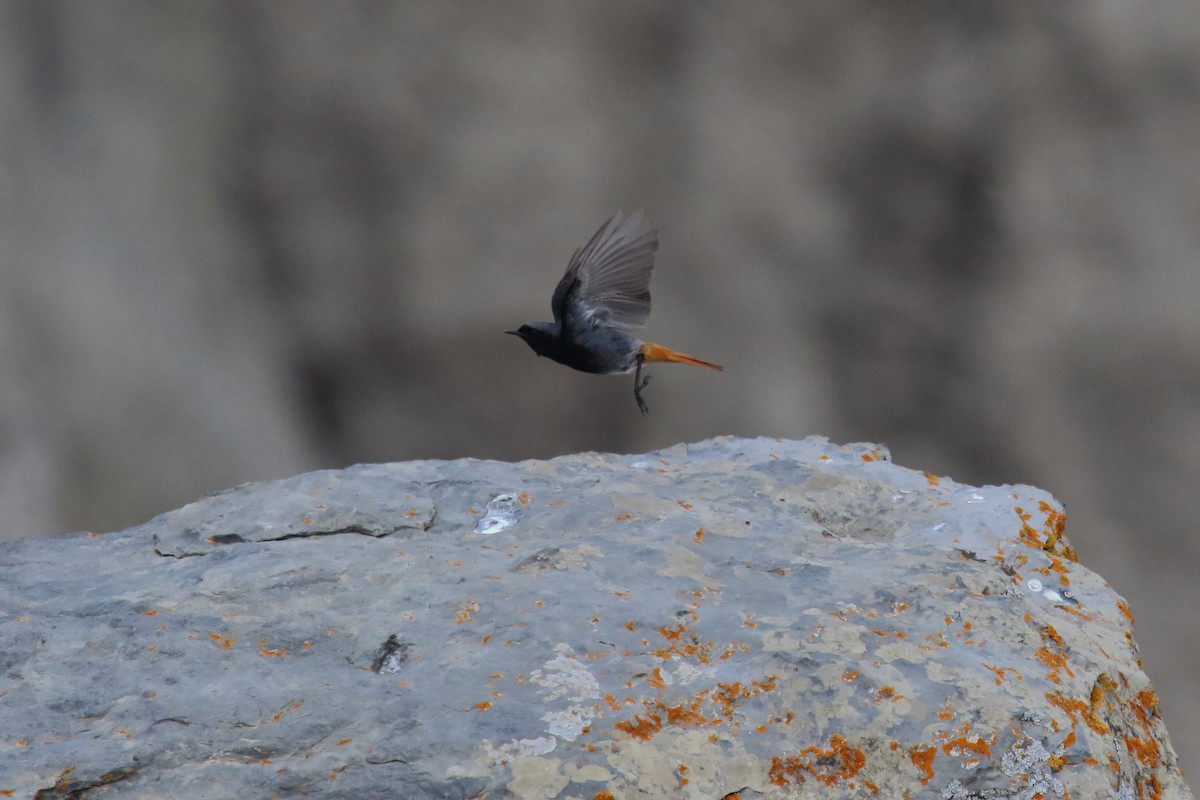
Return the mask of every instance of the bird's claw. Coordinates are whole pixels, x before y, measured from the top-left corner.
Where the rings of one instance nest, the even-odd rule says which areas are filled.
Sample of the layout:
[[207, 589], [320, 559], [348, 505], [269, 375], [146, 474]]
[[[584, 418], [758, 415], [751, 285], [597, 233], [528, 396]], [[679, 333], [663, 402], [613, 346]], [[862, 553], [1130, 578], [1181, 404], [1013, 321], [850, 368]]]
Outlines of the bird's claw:
[[637, 402], [638, 406], [640, 410], [643, 415], [648, 413], [648, 406], [642, 397], [640, 393], [635, 391], [635, 398]]
[[635, 383], [634, 394], [639, 408], [642, 414], [648, 414], [648, 407], [641, 394], [641, 390], [645, 388], [650, 381], [650, 375], [645, 375], [639, 382]]

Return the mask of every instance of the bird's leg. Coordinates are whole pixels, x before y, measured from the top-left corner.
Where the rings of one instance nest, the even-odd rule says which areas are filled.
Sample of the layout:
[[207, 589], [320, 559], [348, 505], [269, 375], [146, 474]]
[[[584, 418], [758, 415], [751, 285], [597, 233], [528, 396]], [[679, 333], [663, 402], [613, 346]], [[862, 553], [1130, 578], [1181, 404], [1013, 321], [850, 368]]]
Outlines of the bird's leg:
[[650, 381], [651, 376], [646, 375], [644, 379], [641, 376], [641, 371], [644, 360], [644, 356], [639, 353], [636, 358], [636, 367], [634, 385], [634, 396], [640, 410], [643, 414], [648, 413], [648, 407], [641, 394], [641, 390], [645, 388]]

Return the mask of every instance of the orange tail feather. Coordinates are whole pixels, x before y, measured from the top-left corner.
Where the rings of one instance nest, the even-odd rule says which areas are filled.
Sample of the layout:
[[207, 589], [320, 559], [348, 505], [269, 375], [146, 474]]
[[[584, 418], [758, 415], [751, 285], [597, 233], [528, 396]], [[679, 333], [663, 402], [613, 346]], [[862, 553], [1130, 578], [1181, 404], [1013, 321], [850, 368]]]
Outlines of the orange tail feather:
[[645, 362], [666, 362], [690, 364], [716, 370], [723, 371], [723, 366], [698, 359], [676, 352], [657, 344], [646, 342], [641, 345], [639, 352]]

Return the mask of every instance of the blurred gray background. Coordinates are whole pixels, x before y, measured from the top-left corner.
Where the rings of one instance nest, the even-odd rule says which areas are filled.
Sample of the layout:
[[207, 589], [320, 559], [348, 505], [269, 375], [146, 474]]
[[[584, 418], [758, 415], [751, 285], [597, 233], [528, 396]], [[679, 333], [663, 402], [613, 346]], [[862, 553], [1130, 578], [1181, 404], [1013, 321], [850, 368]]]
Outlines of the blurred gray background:
[[[68, 2], [13, 0], [0, 5], [0, 500], [5, 537], [121, 528], [235, 483], [360, 462], [468, 456], [514, 460], [586, 450], [638, 451], [725, 434], [883, 441], [899, 463], [974, 483], [1028, 482], [1052, 491], [1069, 506], [1068, 534], [1086, 562], [1132, 602], [1139, 640], [1185, 771], [1200, 772], [1197, 500], [1200, 476], [1200, 6], [1193, 2], [720, 3], [716, 2]], [[613, 210], [644, 208], [662, 230], [648, 338], [727, 366], [725, 374], [659, 364], [647, 395], [652, 414], [638, 415], [627, 378], [597, 378], [540, 359], [502, 330], [549, 315], [549, 296], [571, 254]]]

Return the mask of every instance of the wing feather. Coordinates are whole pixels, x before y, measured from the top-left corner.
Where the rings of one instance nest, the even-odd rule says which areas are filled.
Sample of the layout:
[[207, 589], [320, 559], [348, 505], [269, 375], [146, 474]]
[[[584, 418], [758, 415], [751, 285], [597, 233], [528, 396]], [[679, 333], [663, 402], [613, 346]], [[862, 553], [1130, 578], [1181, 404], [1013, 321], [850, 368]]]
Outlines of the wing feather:
[[552, 305], [556, 321], [568, 323], [586, 316], [624, 330], [640, 328], [649, 316], [651, 305], [649, 285], [658, 243], [658, 231], [650, 226], [642, 211], [626, 216], [618, 212], [601, 226], [586, 245], [575, 252], [564, 275], [553, 294]]

